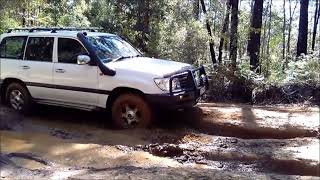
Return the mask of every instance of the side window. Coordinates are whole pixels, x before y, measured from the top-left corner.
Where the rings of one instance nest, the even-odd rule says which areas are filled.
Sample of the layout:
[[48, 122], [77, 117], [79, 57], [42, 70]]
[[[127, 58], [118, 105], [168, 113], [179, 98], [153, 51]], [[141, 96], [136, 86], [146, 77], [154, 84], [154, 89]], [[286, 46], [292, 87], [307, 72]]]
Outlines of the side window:
[[52, 37], [29, 37], [29, 39], [27, 45], [25, 56], [25, 60], [35, 61], [52, 62], [53, 48], [54, 38]]
[[58, 62], [60, 63], [64, 63], [77, 64], [77, 56], [80, 55], [88, 55], [87, 51], [86, 50], [77, 40], [66, 38], [59, 38], [58, 41]]
[[1, 58], [16, 59], [21, 59], [23, 58], [24, 48], [25, 42], [27, 37], [24, 37], [20, 36], [18, 37], [8, 37], [3, 39], [0, 46], [0, 56]]

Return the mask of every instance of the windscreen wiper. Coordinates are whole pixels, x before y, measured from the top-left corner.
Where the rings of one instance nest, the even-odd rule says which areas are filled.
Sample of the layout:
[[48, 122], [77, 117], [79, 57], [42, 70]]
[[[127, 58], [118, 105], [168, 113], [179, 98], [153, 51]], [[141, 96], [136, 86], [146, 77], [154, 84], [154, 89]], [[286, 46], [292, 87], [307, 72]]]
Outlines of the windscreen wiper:
[[137, 57], [141, 57], [141, 55], [138, 55], [134, 56], [121, 56], [118, 58], [112, 60], [112, 62], [119, 61], [125, 59]]
[[112, 62], [118, 61], [129, 58], [132, 58], [134, 56], [120, 56], [120, 57], [112, 60]]

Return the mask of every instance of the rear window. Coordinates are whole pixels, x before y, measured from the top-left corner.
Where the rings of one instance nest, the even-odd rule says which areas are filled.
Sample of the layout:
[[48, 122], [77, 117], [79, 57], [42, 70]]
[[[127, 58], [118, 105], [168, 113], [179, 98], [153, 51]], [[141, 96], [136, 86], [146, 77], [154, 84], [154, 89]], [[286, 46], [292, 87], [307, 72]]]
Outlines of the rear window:
[[25, 56], [25, 60], [34, 61], [52, 62], [53, 48], [54, 38], [52, 37], [29, 37], [26, 50]]
[[24, 47], [27, 37], [21, 36], [18, 37], [7, 37], [2, 40], [0, 47], [0, 56], [1, 58], [16, 59], [23, 59]]

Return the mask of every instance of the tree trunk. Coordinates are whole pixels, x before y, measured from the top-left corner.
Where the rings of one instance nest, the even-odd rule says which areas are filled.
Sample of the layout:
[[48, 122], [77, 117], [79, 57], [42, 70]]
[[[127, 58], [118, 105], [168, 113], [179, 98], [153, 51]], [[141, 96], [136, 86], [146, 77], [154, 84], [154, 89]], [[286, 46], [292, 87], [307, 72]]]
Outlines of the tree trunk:
[[314, 52], [315, 48], [315, 44], [317, 32], [317, 29], [320, 16], [320, 9], [319, 0], [316, 0], [316, 7], [314, 17], [314, 24], [313, 28], [312, 41], [312, 49]]
[[[291, 50], [291, 35], [292, 29], [291, 31], [293, 20], [293, 18], [297, 7], [298, 1], [299, 0], [296, 0], [295, 6], [293, 10], [292, 9], [291, 4], [292, 0], [289, 0], [289, 11], [290, 15], [289, 20], [288, 33], [287, 48], [287, 59], [289, 54], [290, 56]], [[287, 64], [286, 65], [287, 67]]]
[[266, 15], [261, 19], [264, 19], [263, 26], [262, 44], [261, 49], [261, 56], [260, 69], [262, 70], [261, 64], [264, 63], [261, 61], [265, 60], [266, 54], [266, 50], [265, 50], [267, 38], [267, 26], [268, 18], [267, 18], [269, 11], [269, 6], [270, 8], [269, 4], [270, 2], [269, 0], [266, 8], [266, 13], [262, 13]]
[[[319, 61], [320, 64], [320, 33], [317, 34], [319, 34], [318, 37], [318, 49], [319, 53], [318, 51], [318, 55], [319, 59], [318, 57]], [[319, 9], [319, 15], [320, 13], [320, 7]], [[320, 28], [320, 22], [319, 24], [319, 30]]]
[[226, 36], [224, 40], [224, 51], [227, 51], [225, 52], [229, 51], [230, 43], [230, 21], [231, 5], [231, 0], [228, 0], [228, 3], [225, 3], [228, 5], [229, 3], [229, 7], [227, 5], [227, 8], [229, 8], [229, 12], [229, 16], [227, 24], [225, 31]]
[[53, 18], [54, 22], [54, 26], [57, 27], [58, 25], [58, 17], [57, 17], [59, 12], [58, 1], [54, 1], [53, 4], [54, 8], [53, 6], [54, 10], [53, 8], [54, 12], [54, 17]]
[[[210, 35], [210, 40], [209, 44], [210, 52], [212, 60], [212, 63], [215, 64], [216, 64], [216, 60], [214, 48], [213, 38], [210, 24], [207, 18], [206, 19], [206, 28], [208, 32], [209, 37]], [[207, 12], [206, 7], [204, 1], [205, 0], [200, 0], [202, 8], [204, 14], [207, 15]]]
[[251, 23], [250, 36], [248, 42], [248, 52], [250, 59], [251, 70], [252, 70], [256, 71], [257, 69], [260, 73], [260, 70], [258, 70], [259, 64], [259, 58], [261, 42], [260, 43], [261, 37], [262, 18], [263, 6], [263, 0], [255, 0], [253, 12], [253, 15], [251, 16], [255, 17], [251, 19]]
[[238, 36], [238, 20], [239, 22], [238, 15], [238, 10], [239, 0], [230, 0], [231, 4], [231, 22], [230, 39], [230, 58], [233, 72], [234, 71], [236, 70], [237, 52]]
[[270, 58], [270, 45], [271, 33], [272, 17], [272, 0], [270, 0], [269, 9], [270, 13], [269, 14], [269, 22], [268, 33], [267, 48], [267, 56], [266, 60], [267, 58], [266, 62], [267, 60], [266, 64], [267, 68], [266, 66], [266, 77], [270, 76], [269, 75]]
[[219, 47], [219, 51], [218, 62], [221, 63], [222, 61], [222, 57], [223, 53], [222, 52], [224, 44], [225, 43], [226, 45], [225, 41], [228, 37], [227, 30], [229, 25], [230, 13], [230, 0], [228, 0], [226, 4], [227, 4], [226, 14], [222, 30], [221, 35]]
[[27, 11], [27, 16], [26, 25], [29, 26], [30, 26], [30, 4], [29, 6], [30, 2], [31, 1], [27, 1], [27, 9], [26, 7]]
[[199, 11], [200, 7], [199, 4], [199, 0], [194, 0], [193, 5], [193, 13], [196, 20], [199, 20]]
[[[287, 64], [286, 53], [286, 39], [285, 41], [286, 37], [286, 33], [285, 35], [286, 29], [286, 0], [283, 0], [283, 22], [282, 37], [283, 35], [282, 40], [282, 60], [285, 60], [285, 64]], [[285, 68], [285, 66], [283, 66], [283, 71]]]
[[307, 54], [307, 49], [308, 43], [307, 45], [308, 35], [308, 10], [309, 0], [300, 0], [300, 11], [299, 26], [299, 30], [297, 46], [297, 56], [299, 56], [302, 54]]
[[251, 20], [253, 16], [254, 4], [255, 0], [251, 0], [250, 7], [251, 18]]
[[217, 13], [215, 10], [214, 14], [213, 23], [213, 34], [216, 35], [216, 23]]
[[136, 40], [138, 44], [138, 47], [143, 51], [147, 53], [149, 53], [149, 51], [147, 45], [148, 40], [149, 42], [148, 35], [150, 31], [149, 29], [150, 21], [150, 0], [139, 0], [138, 3], [139, 10], [138, 11], [138, 19], [136, 25], [136, 30], [139, 32], [137, 36], [136, 35]]
[[22, 26], [25, 27], [26, 25], [26, 10], [24, 7], [22, 10]]

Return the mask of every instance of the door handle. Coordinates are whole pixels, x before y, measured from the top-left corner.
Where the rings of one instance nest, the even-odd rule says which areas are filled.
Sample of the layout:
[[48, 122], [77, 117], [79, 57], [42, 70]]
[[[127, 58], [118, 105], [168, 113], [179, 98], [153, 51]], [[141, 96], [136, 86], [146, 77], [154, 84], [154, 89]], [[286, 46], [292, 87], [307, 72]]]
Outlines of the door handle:
[[64, 73], [67, 72], [63, 69], [56, 69], [55, 72], [60, 73]]
[[21, 67], [23, 70], [27, 70], [31, 68], [28, 66], [21, 66]]

